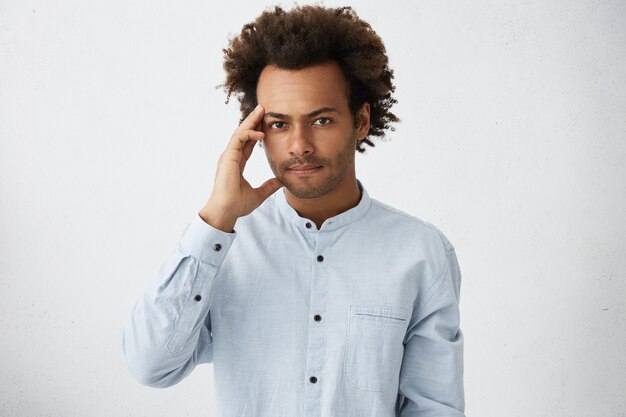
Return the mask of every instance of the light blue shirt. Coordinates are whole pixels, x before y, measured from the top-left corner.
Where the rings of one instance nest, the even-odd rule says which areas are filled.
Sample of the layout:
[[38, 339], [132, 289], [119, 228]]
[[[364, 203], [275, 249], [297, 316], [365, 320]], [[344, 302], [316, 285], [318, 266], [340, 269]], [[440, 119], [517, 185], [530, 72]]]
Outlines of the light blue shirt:
[[250, 215], [238, 219], [233, 234], [217, 230], [196, 215], [183, 231], [176, 249], [168, 256], [135, 305], [123, 330], [122, 347], [130, 373], [142, 384], [165, 388], [180, 382], [200, 363], [213, 363], [216, 416], [220, 417], [375, 417], [408, 416], [464, 417], [463, 358], [463, 337], [459, 325], [460, 272], [453, 246], [436, 226], [371, 199], [359, 181], [362, 196], [358, 205], [325, 221], [319, 230], [313, 221], [302, 217], [289, 205], [281, 188]]

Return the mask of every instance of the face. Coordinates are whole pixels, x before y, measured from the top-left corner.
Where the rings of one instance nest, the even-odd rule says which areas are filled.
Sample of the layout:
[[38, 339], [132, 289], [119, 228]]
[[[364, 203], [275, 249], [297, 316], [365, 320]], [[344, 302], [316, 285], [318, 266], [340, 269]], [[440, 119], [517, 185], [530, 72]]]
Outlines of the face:
[[288, 70], [269, 65], [262, 70], [257, 87], [257, 100], [266, 109], [262, 126], [265, 136], [263, 141], [267, 159], [274, 174], [295, 197], [303, 199], [318, 198], [341, 188], [355, 179], [355, 158], [356, 142], [366, 136], [369, 129], [369, 106], [366, 102], [359, 110], [357, 128], [348, 104], [348, 83], [339, 66], [333, 61], [297, 70]]

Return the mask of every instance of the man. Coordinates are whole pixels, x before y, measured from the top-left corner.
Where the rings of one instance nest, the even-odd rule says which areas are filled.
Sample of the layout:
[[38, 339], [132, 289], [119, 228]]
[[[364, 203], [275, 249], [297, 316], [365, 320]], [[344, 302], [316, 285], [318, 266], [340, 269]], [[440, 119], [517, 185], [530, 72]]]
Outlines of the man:
[[[371, 199], [355, 173], [355, 153], [374, 143], [369, 138], [380, 136], [397, 118], [391, 113], [393, 78], [381, 39], [350, 8], [330, 9], [306, 5], [287, 12], [279, 8], [265, 12], [245, 28], [225, 51], [226, 92], [239, 95], [243, 117], [218, 162], [213, 190], [206, 204], [186, 228], [175, 251], [165, 261], [155, 279], [135, 305], [123, 332], [123, 349], [130, 372], [143, 384], [166, 388], [184, 379], [199, 363], [214, 363], [216, 414], [221, 417], [370, 416], [464, 416], [462, 344], [458, 310], [460, 274], [453, 246], [436, 227]], [[262, 143], [274, 176], [255, 190], [244, 178], [245, 165], [257, 143]]]

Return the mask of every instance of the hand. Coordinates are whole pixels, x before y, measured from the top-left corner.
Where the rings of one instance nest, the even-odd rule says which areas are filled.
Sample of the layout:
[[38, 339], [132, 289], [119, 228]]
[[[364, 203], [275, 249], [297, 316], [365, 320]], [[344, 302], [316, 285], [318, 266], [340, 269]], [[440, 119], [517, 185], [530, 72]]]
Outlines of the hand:
[[259, 188], [253, 188], [243, 176], [243, 172], [247, 161], [250, 157], [256, 143], [264, 138], [264, 132], [259, 129], [265, 112], [262, 106], [258, 105], [242, 122], [234, 132], [225, 150], [219, 158], [212, 193], [208, 201], [198, 214], [208, 224], [218, 229], [228, 232], [232, 232], [237, 219], [242, 216], [248, 215], [272, 194], [283, 186], [277, 178], [268, 179]]

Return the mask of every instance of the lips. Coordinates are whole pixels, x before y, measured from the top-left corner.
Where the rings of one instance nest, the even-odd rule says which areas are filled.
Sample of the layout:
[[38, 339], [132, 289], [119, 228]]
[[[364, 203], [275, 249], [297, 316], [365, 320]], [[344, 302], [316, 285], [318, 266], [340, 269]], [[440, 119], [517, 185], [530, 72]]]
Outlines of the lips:
[[295, 165], [289, 168], [287, 171], [288, 172], [295, 176], [302, 177], [307, 177], [316, 174], [323, 166], [318, 166], [312, 165], [306, 164], [308, 165]]
[[322, 167], [321, 166], [309, 165], [295, 165], [291, 167], [290, 166], [289, 170], [302, 171], [310, 170], [318, 168]]

